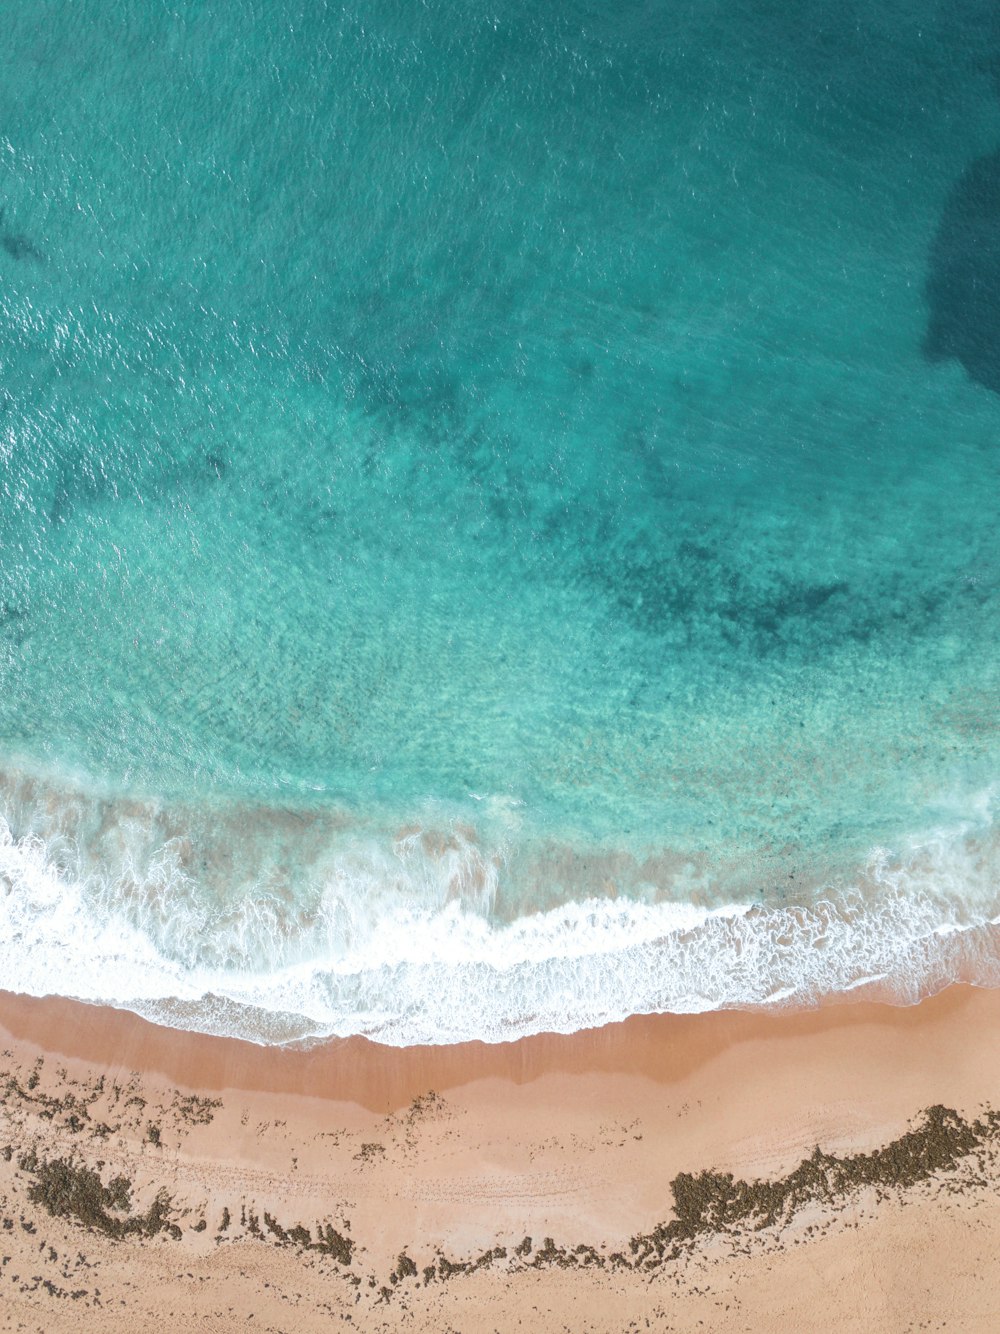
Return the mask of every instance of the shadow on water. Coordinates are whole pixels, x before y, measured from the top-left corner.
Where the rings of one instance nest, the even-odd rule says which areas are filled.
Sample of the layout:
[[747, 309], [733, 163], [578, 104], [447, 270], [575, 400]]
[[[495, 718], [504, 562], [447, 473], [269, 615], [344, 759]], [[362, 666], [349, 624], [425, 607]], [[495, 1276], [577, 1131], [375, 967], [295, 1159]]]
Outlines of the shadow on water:
[[923, 352], [931, 363], [955, 357], [973, 380], [1000, 395], [1000, 149], [973, 161], [950, 193], [931, 247], [925, 292], [930, 308]]

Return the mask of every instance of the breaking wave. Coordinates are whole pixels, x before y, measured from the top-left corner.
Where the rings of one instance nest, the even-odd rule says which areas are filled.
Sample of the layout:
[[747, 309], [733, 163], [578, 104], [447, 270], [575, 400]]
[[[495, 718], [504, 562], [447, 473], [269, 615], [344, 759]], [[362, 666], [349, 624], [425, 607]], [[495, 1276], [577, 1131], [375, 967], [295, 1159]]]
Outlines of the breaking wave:
[[989, 818], [913, 839], [903, 852], [874, 849], [855, 875], [828, 886], [808, 902], [713, 905], [591, 897], [501, 921], [493, 910], [503, 858], [485, 853], [467, 830], [440, 838], [405, 831], [390, 845], [344, 839], [305, 901], [258, 885], [218, 900], [192, 878], [190, 848], [170, 839], [139, 864], [131, 854], [89, 872], [65, 839], [13, 832], [10, 821], [0, 818], [0, 986], [17, 993], [62, 995], [123, 1008], [171, 1026], [273, 1043], [359, 1034], [390, 1045], [506, 1040], [544, 1031], [569, 1032], [645, 1013], [812, 1004], [829, 996], [874, 988], [883, 999], [909, 1004], [955, 980], [1000, 986], [1000, 841]]

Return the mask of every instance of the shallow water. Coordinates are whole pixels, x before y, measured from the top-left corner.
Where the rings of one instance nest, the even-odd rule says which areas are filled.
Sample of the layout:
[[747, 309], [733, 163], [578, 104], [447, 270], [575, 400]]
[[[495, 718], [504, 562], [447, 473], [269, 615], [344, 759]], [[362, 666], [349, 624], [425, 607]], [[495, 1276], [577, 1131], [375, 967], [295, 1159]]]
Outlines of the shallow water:
[[1000, 528], [1000, 28], [991, 5], [742, 5], [509, 6], [500, 16], [461, 5], [124, 5], [11, 5], [0, 60], [0, 753], [5, 761], [1, 986], [106, 999], [176, 1022], [260, 1037], [362, 1031], [400, 1042], [566, 1029], [635, 1011], [812, 998], [878, 976], [908, 1000], [961, 971], [991, 982], [997, 969], [977, 927], [998, 915]]

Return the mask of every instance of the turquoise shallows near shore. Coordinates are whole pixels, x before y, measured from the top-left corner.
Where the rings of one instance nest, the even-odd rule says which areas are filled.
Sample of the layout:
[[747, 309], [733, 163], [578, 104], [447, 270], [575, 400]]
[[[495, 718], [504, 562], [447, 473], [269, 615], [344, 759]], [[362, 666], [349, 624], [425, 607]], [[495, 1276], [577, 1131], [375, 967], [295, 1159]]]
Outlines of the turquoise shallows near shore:
[[0, 987], [110, 1001], [176, 1024], [270, 1040], [355, 1031], [400, 1043], [564, 1030], [644, 1011], [811, 999], [876, 980], [906, 1001], [961, 975], [1000, 983], [989, 923], [1000, 914], [1000, 28], [994, 3], [622, 4], [184, 3], [13, 0], [0, 45], [0, 764]]

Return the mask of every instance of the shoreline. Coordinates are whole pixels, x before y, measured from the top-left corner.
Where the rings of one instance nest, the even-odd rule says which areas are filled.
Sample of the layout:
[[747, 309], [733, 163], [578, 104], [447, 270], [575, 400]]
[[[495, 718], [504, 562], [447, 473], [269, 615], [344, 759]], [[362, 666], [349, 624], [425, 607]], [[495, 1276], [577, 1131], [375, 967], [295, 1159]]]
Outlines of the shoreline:
[[[851, 1316], [836, 1327], [874, 1331], [950, 1311], [960, 1328], [977, 1329], [1000, 1253], [1000, 1116], [1000, 1066], [993, 1051], [1000, 1026], [1000, 991], [956, 985], [912, 1007], [857, 1001], [808, 1010], [639, 1017], [587, 1032], [454, 1047], [386, 1048], [356, 1037], [296, 1051], [160, 1028], [132, 1014], [77, 1002], [0, 994], [2, 1116], [0, 1190], [9, 1264], [0, 1264], [0, 1328], [62, 1329], [193, 1328], [214, 1311], [214, 1329], [320, 1330], [337, 1317], [357, 1330], [458, 1329], [464, 1334], [531, 1327], [617, 1334], [642, 1314], [656, 1328], [766, 1331], [776, 1325], [810, 1329], [835, 1274]], [[728, 1174], [752, 1184], [730, 1221], [708, 1226], [709, 1200]], [[689, 1229], [677, 1183], [702, 1191], [701, 1221]], [[976, 1254], [983, 1282], [957, 1294], [950, 1280]], [[934, 1260], [936, 1296], [901, 1279]], [[112, 1200], [112, 1179], [127, 1182], [128, 1207]], [[926, 1110], [943, 1106], [952, 1112], [928, 1122]]]
[[58, 996], [36, 997], [0, 990], [0, 1032], [49, 1054], [99, 1065], [130, 1064], [193, 1089], [295, 1095], [356, 1103], [372, 1112], [398, 1110], [427, 1087], [428, 1078], [440, 1092], [487, 1079], [500, 1079], [519, 1086], [550, 1075], [637, 1076], [668, 1084], [693, 1075], [701, 1064], [748, 1043], [815, 1039], [856, 1030], [890, 1032], [905, 1040], [932, 1024], [954, 1021], [961, 1009], [993, 1007], [1000, 1022], [1000, 990], [958, 981], [912, 1004], [840, 994], [807, 1008], [793, 1005], [632, 1016], [624, 1020], [570, 1033], [540, 1033], [497, 1043], [480, 1041], [396, 1047], [359, 1036], [323, 1039], [307, 1044], [269, 1045], [162, 1025], [126, 1009]]

